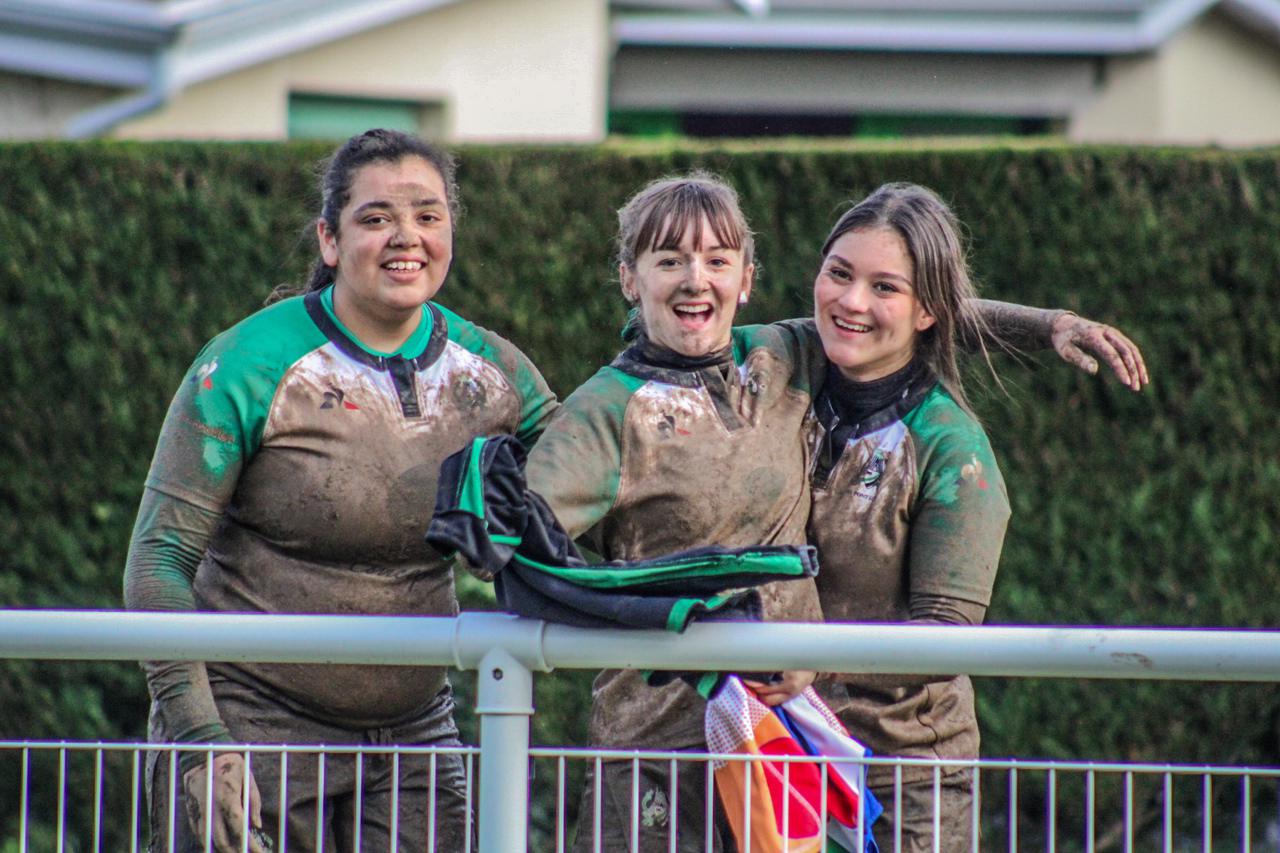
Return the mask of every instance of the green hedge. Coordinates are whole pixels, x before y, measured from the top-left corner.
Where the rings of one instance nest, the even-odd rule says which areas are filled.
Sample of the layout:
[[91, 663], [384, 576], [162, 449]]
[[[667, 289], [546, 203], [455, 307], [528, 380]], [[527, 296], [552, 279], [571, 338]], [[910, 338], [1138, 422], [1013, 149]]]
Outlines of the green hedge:
[[[843, 204], [887, 180], [920, 181], [950, 199], [972, 236], [972, 261], [986, 296], [1067, 308], [1123, 326], [1144, 348], [1155, 382], [1140, 396], [1039, 357], [998, 362], [1011, 392], [984, 391], [979, 404], [1009, 482], [1014, 514], [989, 622], [1016, 623], [1269, 627], [1280, 573], [1280, 433], [1274, 426], [1280, 369], [1280, 160], [1276, 152], [1004, 146], [964, 149], [586, 149], [468, 148], [460, 153], [463, 203], [454, 270], [440, 300], [514, 340], [536, 360], [557, 392], [566, 393], [615, 352], [622, 313], [610, 257], [614, 209], [649, 178], [698, 166], [718, 171], [738, 187], [758, 236], [762, 273], [746, 322], [805, 314], [820, 241]], [[118, 607], [121, 571], [141, 482], [169, 396], [202, 341], [258, 307], [275, 285], [300, 280], [312, 257], [313, 165], [326, 149], [305, 145], [91, 143], [6, 145], [0, 154], [0, 506], [0, 607]], [[1276, 763], [1280, 692], [1273, 686], [985, 680], [979, 686], [986, 755]], [[139, 737], [145, 713], [144, 683], [133, 667], [16, 663], [0, 667], [0, 737]], [[557, 675], [543, 689], [551, 708], [584, 706], [577, 682]], [[539, 738], [581, 734], [581, 718], [565, 710], [540, 719]]]

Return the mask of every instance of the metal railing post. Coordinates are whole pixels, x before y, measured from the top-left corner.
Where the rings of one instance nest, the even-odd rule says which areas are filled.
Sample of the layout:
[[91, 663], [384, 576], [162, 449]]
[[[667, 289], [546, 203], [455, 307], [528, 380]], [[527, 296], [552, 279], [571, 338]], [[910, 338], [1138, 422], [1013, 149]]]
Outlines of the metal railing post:
[[478, 668], [477, 715], [480, 721], [479, 820], [479, 853], [526, 853], [527, 845], [529, 758], [529, 719], [533, 712], [533, 683], [531, 670], [503, 648], [494, 648], [484, 655]]

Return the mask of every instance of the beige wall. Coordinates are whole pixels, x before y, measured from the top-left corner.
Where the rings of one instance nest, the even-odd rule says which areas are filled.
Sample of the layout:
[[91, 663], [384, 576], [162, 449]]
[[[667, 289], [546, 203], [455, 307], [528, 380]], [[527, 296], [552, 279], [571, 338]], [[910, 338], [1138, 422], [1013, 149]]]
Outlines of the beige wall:
[[443, 104], [445, 136], [453, 141], [596, 141], [604, 137], [608, 28], [606, 0], [467, 0], [416, 17], [190, 87], [177, 95], [161, 110], [119, 126], [114, 135], [135, 138], [225, 138], [282, 139], [286, 133], [289, 92], [393, 98]]
[[1160, 50], [1148, 56], [1110, 61], [1101, 94], [1074, 115], [1069, 123], [1068, 136], [1078, 141], [1151, 142], [1240, 146], [1280, 143], [1280, 49], [1218, 13], [1210, 13], [1166, 43]]
[[92, 108], [119, 94], [118, 90], [20, 74], [0, 73], [0, 139], [21, 139], [56, 138], [63, 135], [65, 125], [82, 111]]
[[1167, 74], [1170, 94], [1165, 129], [1168, 138], [1186, 141], [1241, 145], [1280, 143], [1280, 48], [1220, 15], [1210, 15], [1193, 31], [1173, 44]]

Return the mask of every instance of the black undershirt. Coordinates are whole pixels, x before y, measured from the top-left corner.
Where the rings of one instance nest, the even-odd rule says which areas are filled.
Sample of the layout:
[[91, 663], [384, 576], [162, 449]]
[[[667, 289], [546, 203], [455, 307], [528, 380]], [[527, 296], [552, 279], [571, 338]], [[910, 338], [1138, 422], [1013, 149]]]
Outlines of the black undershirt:
[[815, 467], [815, 482], [824, 484], [849, 441], [874, 431], [903, 416], [917, 405], [937, 380], [922, 359], [913, 358], [906, 366], [882, 378], [861, 383], [846, 377], [835, 364], [829, 363], [823, 388], [814, 404], [815, 414], [825, 430]]
[[653, 342], [645, 332], [641, 331], [631, 349], [640, 360], [654, 367], [678, 370], [700, 370], [710, 367], [723, 368], [734, 364], [731, 344], [700, 356], [687, 356], [663, 345]]

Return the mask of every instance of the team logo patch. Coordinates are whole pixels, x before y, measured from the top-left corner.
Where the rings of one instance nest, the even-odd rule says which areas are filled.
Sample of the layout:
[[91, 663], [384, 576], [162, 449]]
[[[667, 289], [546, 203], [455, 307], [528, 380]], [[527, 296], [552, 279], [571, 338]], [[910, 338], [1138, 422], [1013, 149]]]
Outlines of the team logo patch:
[[340, 407], [349, 410], [358, 410], [360, 407], [355, 403], [345, 399], [345, 393], [340, 389], [330, 386], [330, 389], [324, 393], [320, 409], [331, 409]]
[[478, 381], [473, 376], [463, 375], [456, 378], [453, 382], [451, 390], [456, 405], [463, 410], [475, 410], [485, 407], [487, 397], [485, 386]]
[[876, 449], [862, 470], [855, 496], [861, 501], [872, 501], [876, 497], [887, 466], [887, 455], [882, 449]]
[[886, 456], [882, 450], [877, 449], [873, 454], [871, 459], [863, 471], [861, 479], [862, 486], [873, 487], [877, 485], [881, 479], [886, 468]]
[[644, 794], [641, 800], [641, 822], [646, 828], [663, 827], [667, 825], [669, 817], [669, 802], [666, 792], [657, 787], [651, 787]]

